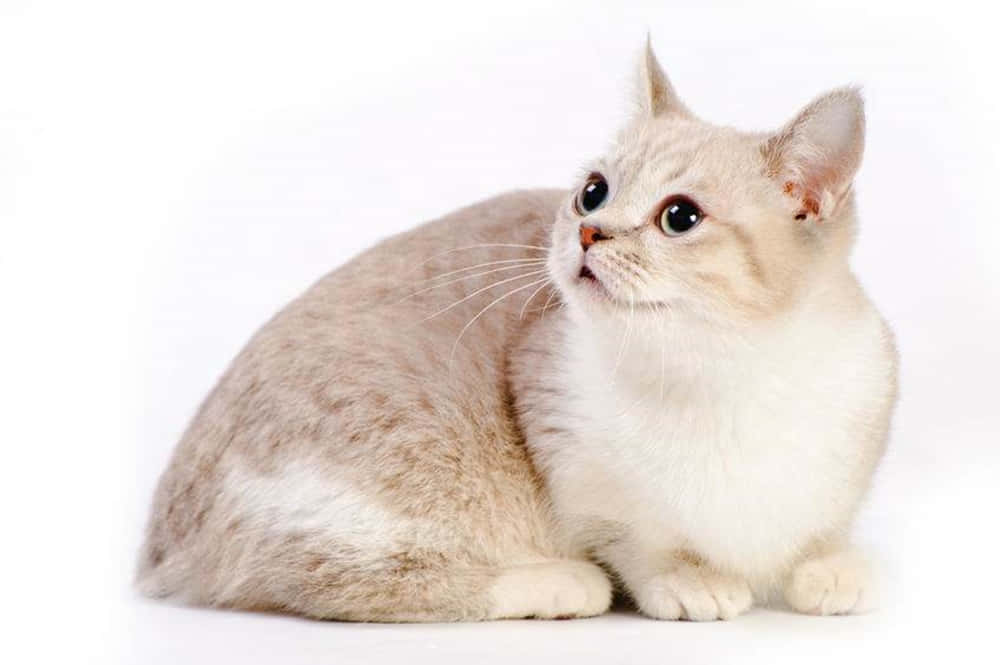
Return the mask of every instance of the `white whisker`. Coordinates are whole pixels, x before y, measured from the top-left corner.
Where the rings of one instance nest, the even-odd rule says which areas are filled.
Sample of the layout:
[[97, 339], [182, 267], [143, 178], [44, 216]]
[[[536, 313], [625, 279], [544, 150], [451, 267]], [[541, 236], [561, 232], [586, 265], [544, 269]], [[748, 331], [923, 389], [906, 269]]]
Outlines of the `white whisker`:
[[434, 255], [420, 263], [417, 267], [421, 267], [434, 260], [454, 252], [485, 248], [515, 248], [537, 250], [547, 253], [549, 250], [545, 247], [532, 245], [509, 243], [485, 243], [481, 244], [471, 245], [450, 249]]
[[634, 310], [630, 301], [630, 306], [629, 315], [626, 321], [626, 326], [622, 336], [622, 339], [619, 350], [613, 370], [611, 380], [611, 384], [614, 385], [617, 377], [617, 372], [625, 353], [625, 349], [630, 335]]
[[449, 372], [458, 345], [465, 332], [487, 311], [495, 305], [506, 298], [518, 292], [536, 285], [540, 283], [548, 281], [548, 277], [516, 288], [502, 295], [494, 300], [476, 314], [461, 330], [452, 347], [449, 357]]
[[426, 287], [418, 290], [405, 296], [394, 304], [398, 304], [417, 295], [455, 283], [499, 272], [517, 270], [523, 268], [534, 267], [536, 266], [532, 263], [502, 267], [459, 277]]
[[549, 284], [551, 280], [546, 279], [544, 283], [535, 291], [530, 295], [528, 299], [523, 304], [519, 314], [519, 320], [523, 320], [526, 308], [533, 298]]
[[481, 293], [497, 286], [527, 277], [536, 276], [545, 273], [547, 270], [537, 270], [502, 280], [489, 285], [480, 289], [436, 312], [423, 319], [420, 323], [428, 321], [452, 309], [462, 303], [472, 298]]
[[[557, 293], [557, 289], [553, 289], [545, 303], [542, 308], [540, 316], [543, 318], [552, 300]], [[560, 302], [560, 306], [564, 305]]]
[[658, 343], [660, 347], [660, 394], [660, 404], [662, 404], [664, 400], [665, 378], [665, 318], [659, 306], [656, 307], [657, 311], [660, 316], [660, 329], [661, 334]]
[[546, 259], [542, 258], [520, 258], [514, 259], [495, 260], [457, 269], [427, 278], [424, 282], [429, 282], [456, 274], [494, 265], [521, 263], [530, 264], [540, 264], [545, 263]]

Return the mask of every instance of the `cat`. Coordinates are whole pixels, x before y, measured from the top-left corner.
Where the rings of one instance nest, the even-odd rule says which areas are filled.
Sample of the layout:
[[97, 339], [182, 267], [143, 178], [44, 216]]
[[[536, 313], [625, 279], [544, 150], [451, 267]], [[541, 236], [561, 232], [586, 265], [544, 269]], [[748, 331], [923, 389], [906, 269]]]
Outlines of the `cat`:
[[892, 335], [847, 265], [857, 223], [852, 182], [862, 159], [864, 106], [857, 89], [843, 88], [819, 96], [775, 133], [748, 133], [702, 122], [680, 101], [647, 42], [638, 67], [637, 110], [607, 155], [591, 164], [572, 191], [519, 191], [498, 196], [384, 241], [326, 276], [264, 325], [232, 363], [193, 418], [159, 483], [136, 576], [141, 592], [195, 604], [290, 613], [321, 619], [389, 622], [581, 617], [603, 614], [620, 588], [645, 616], [661, 619], [730, 620], [757, 603], [784, 601], [796, 611], [817, 614], [859, 613], [872, 607], [876, 582], [865, 559], [849, 545], [849, 528], [884, 451], [897, 391], [897, 358]]

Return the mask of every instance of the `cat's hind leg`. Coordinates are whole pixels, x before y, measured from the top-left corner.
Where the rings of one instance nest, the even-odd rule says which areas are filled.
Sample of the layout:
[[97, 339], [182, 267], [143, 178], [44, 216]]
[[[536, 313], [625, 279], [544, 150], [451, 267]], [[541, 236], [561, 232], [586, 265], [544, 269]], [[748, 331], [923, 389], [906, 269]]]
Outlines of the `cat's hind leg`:
[[423, 622], [474, 621], [511, 618], [551, 618], [592, 616], [606, 612], [611, 600], [611, 585], [602, 568], [585, 560], [560, 558], [549, 552], [527, 548], [518, 552], [465, 548], [473, 540], [437, 532], [429, 536], [415, 529], [396, 532], [387, 523], [380, 532], [364, 530], [361, 511], [352, 513], [356, 520], [322, 524], [297, 517], [299, 525], [292, 528], [296, 516], [267, 513], [269, 519], [233, 516], [227, 511], [225, 517], [209, 514], [201, 527], [182, 542], [172, 541], [160, 530], [152, 531], [140, 567], [139, 586], [147, 595], [171, 596], [191, 603], [248, 610], [288, 612], [318, 619], [384, 622]]
[[611, 585], [603, 571], [591, 562], [572, 560], [557, 560], [513, 566], [496, 570], [485, 568], [449, 568], [423, 564], [413, 558], [409, 570], [397, 568], [395, 561], [377, 565], [364, 577], [352, 575], [352, 571], [334, 569], [305, 571], [309, 579], [299, 585], [299, 592], [285, 597], [279, 604], [280, 609], [320, 619], [384, 622], [436, 622], [528, 618], [544, 619], [586, 617], [604, 613], [611, 603]]
[[420, 555], [403, 557], [407, 562], [401, 566], [399, 559], [372, 563], [366, 570], [317, 567], [300, 571], [296, 594], [285, 594], [279, 605], [281, 609], [321, 619], [386, 622], [436, 622], [528, 618], [551, 619], [595, 616], [606, 612], [611, 602], [611, 584], [601, 568], [587, 561], [558, 559], [494, 569], [484, 567], [442, 566], [438, 555], [422, 560]]
[[221, 546], [193, 548], [173, 553], [144, 567], [139, 579], [139, 588], [150, 596], [173, 597], [196, 604], [255, 611], [273, 611], [296, 614], [316, 619], [377, 622], [441, 622], [525, 618], [551, 619], [594, 616], [604, 613], [611, 604], [612, 586], [601, 567], [584, 560], [531, 558], [531, 562], [500, 566], [470, 564], [466, 558], [433, 551], [410, 549], [371, 558], [357, 548], [331, 542], [318, 542], [299, 534], [271, 534], [258, 539], [237, 535]]
[[445, 555], [428, 552], [401, 553], [386, 559], [350, 563], [316, 552], [284, 558], [283, 570], [274, 568], [256, 579], [245, 578], [242, 587], [221, 604], [250, 609], [267, 609], [291, 612], [319, 619], [383, 622], [436, 622], [528, 618], [552, 619], [594, 616], [604, 613], [611, 603], [612, 585], [601, 568], [587, 560], [553, 559], [498, 568], [451, 563]]
[[596, 616], [607, 611], [612, 599], [611, 583], [601, 568], [591, 562], [569, 559], [558, 559], [510, 567], [502, 570], [495, 576], [489, 588], [489, 619], [495, 619], [532, 617], [546, 619]]

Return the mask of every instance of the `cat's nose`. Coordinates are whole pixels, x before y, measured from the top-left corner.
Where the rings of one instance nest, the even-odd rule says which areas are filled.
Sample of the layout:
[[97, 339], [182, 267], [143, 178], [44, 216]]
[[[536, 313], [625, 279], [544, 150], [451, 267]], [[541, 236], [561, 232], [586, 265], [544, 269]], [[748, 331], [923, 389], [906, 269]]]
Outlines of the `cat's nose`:
[[607, 240], [611, 238], [611, 236], [603, 234], [598, 227], [581, 224], [580, 227], [580, 241], [582, 247], [585, 252], [595, 243], [602, 240]]

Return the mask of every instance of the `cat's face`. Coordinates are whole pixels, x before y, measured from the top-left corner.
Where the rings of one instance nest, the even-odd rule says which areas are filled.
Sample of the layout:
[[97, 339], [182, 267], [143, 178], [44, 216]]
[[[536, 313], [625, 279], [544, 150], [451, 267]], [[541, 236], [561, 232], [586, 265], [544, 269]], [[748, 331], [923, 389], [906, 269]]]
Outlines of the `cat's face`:
[[850, 184], [861, 157], [863, 117], [859, 95], [853, 90], [836, 90], [810, 104], [785, 128], [773, 134], [750, 134], [701, 122], [680, 103], [648, 50], [640, 72], [643, 112], [623, 131], [611, 153], [593, 163], [558, 213], [553, 233], [548, 270], [566, 300], [597, 312], [622, 312], [680, 310], [737, 320], [767, 316], [788, 307], [819, 265], [845, 260], [854, 228]]

